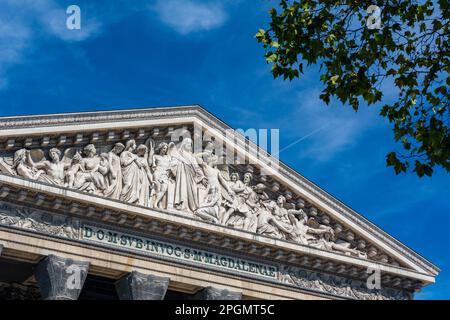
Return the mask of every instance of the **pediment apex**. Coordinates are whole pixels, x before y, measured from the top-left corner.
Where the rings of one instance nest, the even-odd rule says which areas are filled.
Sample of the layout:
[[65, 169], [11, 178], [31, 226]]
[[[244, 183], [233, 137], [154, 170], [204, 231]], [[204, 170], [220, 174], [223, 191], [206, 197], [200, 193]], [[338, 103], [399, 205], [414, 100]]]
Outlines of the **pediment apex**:
[[[196, 214], [200, 219], [215, 223], [231, 223], [234, 227], [273, 237], [286, 237], [293, 241], [305, 242], [315, 246], [361, 258], [364, 256], [369, 261], [410, 269], [427, 275], [436, 276], [440, 270], [430, 262], [345, 205], [282, 162], [265, 153], [252, 160], [252, 166], [244, 164], [233, 166], [231, 171], [237, 171], [240, 182], [246, 172], [250, 172], [250, 167], [256, 172], [266, 167], [268, 163], [277, 163], [276, 169], [270, 168], [271, 175], [250, 184], [263, 183], [267, 189], [264, 210], [265, 214], [278, 210], [280, 217], [270, 222], [260, 219], [264, 225], [258, 229], [258, 213], [252, 218], [246, 216], [247, 204], [238, 200], [219, 209], [226, 212], [230, 209], [233, 221], [222, 221], [224, 213], [218, 216], [210, 206], [198, 211], [200, 204], [185, 197], [187, 193], [183, 191], [181, 210]], [[127, 141], [134, 140], [143, 146], [150, 139], [158, 144], [167, 140], [173, 130], [180, 129], [190, 130], [194, 134], [192, 126], [197, 125], [217, 138], [229, 143], [231, 128], [199, 105], [182, 106], [41, 115], [10, 117], [0, 117], [0, 170], [3, 175], [20, 175], [13, 166], [14, 156], [19, 150], [29, 150], [30, 155], [20, 155], [25, 158], [30, 157], [36, 163], [48, 160], [50, 149], [55, 148], [61, 151], [61, 158], [70, 149], [70, 161], [57, 182], [47, 172], [44, 164], [32, 169], [43, 172], [40, 178], [35, 178], [42, 182], [67, 187], [67, 174], [76, 153], [83, 153], [87, 145], [97, 145], [96, 156], [103, 154], [103, 161], [111, 161], [111, 154], [108, 159], [104, 154], [111, 153], [113, 145], [120, 143], [127, 149]], [[122, 196], [123, 190], [112, 190], [110, 181], [95, 181], [95, 175], [86, 178], [84, 184], [79, 182], [82, 178], [82, 174], [74, 173], [72, 178], [78, 180], [79, 190], [105, 195], [133, 203], [134, 199], [133, 191], [127, 196]], [[157, 201], [159, 206], [161, 201], [167, 202], [168, 195], [164, 181], [175, 178], [166, 176], [164, 170], [155, 173], [160, 181], [159, 186], [149, 180], [147, 187], [154, 191], [138, 204], [150, 205], [148, 201]], [[250, 159], [258, 150], [255, 144], [249, 141], [246, 149], [236, 145], [236, 153], [244, 155]], [[160, 159], [161, 163], [149, 168], [149, 177], [154, 175], [158, 165], [167, 166], [166, 159]], [[286, 203], [277, 203], [278, 195], [288, 196]], [[337, 239], [332, 241], [328, 238], [322, 241], [322, 233]], [[231, 138], [244, 138], [239, 132], [234, 132]], [[216, 173], [206, 173], [207, 167], [200, 167], [204, 175]], [[147, 145], [147, 149], [157, 149], [157, 145]], [[99, 180], [105, 179], [106, 175], [98, 174]], [[130, 154], [130, 160], [137, 152], [133, 150]], [[202, 181], [195, 181], [202, 190]], [[204, 190], [211, 190], [208, 186], [206, 181]], [[180, 201], [175, 193], [175, 198], [172, 202]], [[305, 237], [303, 233], [310, 233], [311, 237]], [[306, 231], [310, 228], [323, 231]], [[298, 232], [291, 231], [294, 227], [298, 228]], [[209, 195], [203, 194], [204, 201]], [[180, 167], [172, 170], [184, 170]], [[215, 198], [211, 193], [208, 198]], [[25, 178], [34, 179], [32, 175]], [[298, 226], [293, 226], [294, 221]]]

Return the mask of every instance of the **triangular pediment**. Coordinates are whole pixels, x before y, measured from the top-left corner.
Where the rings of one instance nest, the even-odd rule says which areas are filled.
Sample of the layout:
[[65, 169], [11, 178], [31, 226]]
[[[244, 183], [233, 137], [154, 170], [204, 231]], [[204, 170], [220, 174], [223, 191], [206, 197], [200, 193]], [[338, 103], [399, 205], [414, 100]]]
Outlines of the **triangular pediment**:
[[123, 214], [151, 210], [200, 222], [204, 225], [217, 226], [216, 232], [264, 242], [266, 238], [273, 239], [270, 243], [294, 252], [326, 258], [335, 266], [334, 272], [338, 272], [340, 262], [363, 266], [376, 265], [393, 274], [402, 275], [425, 284], [433, 281], [439, 270], [432, 264], [293, 170], [265, 152], [199, 106], [178, 107], [0, 118], [0, 181], [2, 188], [39, 192], [47, 184], [46, 192], [53, 197], [70, 200], [82, 197], [88, 209], [108, 205], [112, 211], [116, 207]]

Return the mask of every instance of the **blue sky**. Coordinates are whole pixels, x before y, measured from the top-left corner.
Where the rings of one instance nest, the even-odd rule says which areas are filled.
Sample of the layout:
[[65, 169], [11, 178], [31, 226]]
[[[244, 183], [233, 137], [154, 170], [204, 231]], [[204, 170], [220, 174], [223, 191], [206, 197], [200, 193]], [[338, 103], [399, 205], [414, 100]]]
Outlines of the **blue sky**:
[[[364, 107], [357, 113], [337, 103], [326, 106], [318, 99], [321, 90], [318, 69], [310, 67], [301, 79], [291, 82], [273, 79], [263, 57], [263, 50], [253, 37], [258, 29], [268, 24], [267, 10], [276, 2], [271, 0], [201, 1], [197, 0], [69, 1], [43, 0], [1, 0], [0, 5], [0, 115], [33, 114], [192, 104], [198, 103], [234, 128], [280, 128], [280, 149], [300, 140], [280, 153], [280, 159], [383, 229], [443, 269], [435, 284], [426, 288], [416, 296], [422, 299], [450, 299], [450, 243], [448, 235], [450, 227], [450, 180], [448, 174], [439, 169], [432, 178], [419, 178], [412, 174], [395, 175], [392, 169], [385, 166], [385, 154], [395, 149], [390, 125], [378, 115], [378, 106]], [[65, 9], [71, 4], [80, 5], [82, 18], [81, 30], [67, 30]], [[387, 100], [396, 94], [387, 84], [384, 93]]]

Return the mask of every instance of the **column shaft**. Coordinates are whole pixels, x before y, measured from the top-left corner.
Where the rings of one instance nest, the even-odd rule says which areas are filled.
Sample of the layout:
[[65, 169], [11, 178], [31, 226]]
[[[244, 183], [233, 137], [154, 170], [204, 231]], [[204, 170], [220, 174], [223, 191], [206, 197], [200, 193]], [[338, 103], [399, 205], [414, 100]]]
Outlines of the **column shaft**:
[[118, 293], [119, 299], [124, 300], [163, 300], [167, 290], [169, 283], [170, 279], [168, 278], [154, 276], [141, 273], [134, 271], [116, 282], [116, 289]]
[[35, 276], [39, 286], [43, 299], [48, 300], [77, 300], [81, 291], [89, 269], [89, 262], [83, 261], [78, 261], [60, 257], [53, 255], [49, 255], [38, 263], [38, 264], [35, 268]]

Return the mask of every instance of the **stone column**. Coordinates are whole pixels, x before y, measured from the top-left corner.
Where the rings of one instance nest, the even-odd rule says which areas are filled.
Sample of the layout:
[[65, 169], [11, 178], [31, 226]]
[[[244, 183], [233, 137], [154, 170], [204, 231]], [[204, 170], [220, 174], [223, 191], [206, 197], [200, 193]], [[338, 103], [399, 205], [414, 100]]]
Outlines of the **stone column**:
[[116, 282], [115, 286], [120, 300], [163, 300], [169, 284], [170, 279], [162, 277], [140, 273], [136, 271], [133, 271]]
[[243, 293], [239, 292], [230, 291], [226, 289], [221, 289], [210, 286], [205, 288], [197, 294], [197, 299], [208, 300], [241, 300], [242, 298], [242, 294]]
[[77, 300], [86, 279], [89, 267], [89, 262], [83, 261], [78, 261], [60, 257], [53, 255], [49, 255], [38, 263], [38, 264], [35, 268], [34, 274], [39, 286], [42, 297], [45, 300]]

